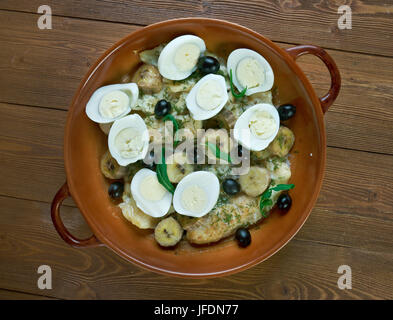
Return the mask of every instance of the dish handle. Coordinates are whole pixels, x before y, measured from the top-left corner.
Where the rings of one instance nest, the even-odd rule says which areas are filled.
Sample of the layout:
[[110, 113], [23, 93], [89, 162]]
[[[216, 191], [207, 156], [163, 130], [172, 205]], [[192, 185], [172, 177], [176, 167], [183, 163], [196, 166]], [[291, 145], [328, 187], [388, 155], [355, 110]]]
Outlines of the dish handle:
[[60, 207], [62, 203], [66, 198], [70, 196], [69, 188], [66, 181], [59, 190], [55, 196], [52, 202], [51, 207], [51, 216], [54, 226], [56, 230], [64, 241], [70, 245], [74, 247], [93, 247], [103, 245], [96, 237], [94, 234], [89, 238], [87, 239], [79, 239], [72, 235], [67, 229], [63, 223], [60, 216]]
[[300, 45], [295, 47], [287, 48], [286, 51], [295, 61], [299, 57], [305, 54], [311, 54], [316, 56], [321, 59], [328, 69], [331, 77], [331, 85], [329, 90], [327, 94], [320, 98], [319, 98], [323, 113], [325, 113], [334, 102], [336, 99], [339, 93], [341, 85], [341, 77], [338, 69], [336, 64], [331, 56], [322, 48], [317, 46], [311, 45]]

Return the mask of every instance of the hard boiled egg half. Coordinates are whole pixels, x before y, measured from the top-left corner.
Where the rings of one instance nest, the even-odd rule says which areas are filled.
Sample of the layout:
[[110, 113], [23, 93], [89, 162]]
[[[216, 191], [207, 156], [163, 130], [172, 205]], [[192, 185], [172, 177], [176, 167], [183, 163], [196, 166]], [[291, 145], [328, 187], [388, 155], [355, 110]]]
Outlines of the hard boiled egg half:
[[214, 74], [208, 74], [198, 81], [186, 97], [186, 105], [191, 114], [192, 118], [195, 120], [203, 120], [211, 118], [220, 112], [228, 100], [228, 94], [225, 79], [223, 76]]
[[218, 200], [220, 188], [219, 180], [213, 173], [204, 171], [199, 171], [188, 174], [178, 184], [175, 190], [173, 200], [173, 205], [176, 212], [183, 215], [194, 217], [202, 217], [212, 210]]
[[260, 151], [265, 149], [275, 137], [277, 134], [279, 129], [280, 123], [279, 115], [277, 110], [273, 105], [267, 104], [258, 104], [249, 108], [244, 112], [241, 115], [236, 122], [234, 128], [234, 137], [236, 141], [248, 149], [255, 151]]
[[158, 68], [161, 75], [166, 78], [172, 80], [183, 80], [192, 74], [196, 69], [197, 62], [201, 54], [207, 49], [203, 39], [193, 35], [183, 35], [172, 40], [164, 47], [160, 54], [158, 61]]
[[86, 106], [86, 115], [93, 121], [99, 123], [109, 123], [114, 121], [129, 113], [131, 109], [136, 103], [139, 93], [138, 86], [134, 83], [126, 83], [124, 84], [118, 84], [105, 86], [96, 90], [90, 98]]
[[149, 133], [145, 123], [141, 117], [135, 113], [124, 117], [115, 121], [110, 129], [108, 137], [108, 144], [109, 150], [113, 158], [115, 158], [119, 165], [124, 166], [144, 158], [148, 150], [149, 140]]
[[228, 71], [232, 70], [232, 79], [233, 83], [240, 92], [247, 87], [246, 94], [248, 96], [258, 92], [264, 92], [269, 90], [272, 88], [274, 81], [274, 74], [270, 65], [264, 57], [251, 49], [235, 49], [228, 57], [227, 64]]
[[172, 194], [168, 191], [159, 183], [156, 172], [148, 169], [140, 169], [134, 176], [131, 182], [131, 192], [137, 206], [145, 213], [153, 217], [161, 217], [165, 215], [169, 211], [172, 201]]

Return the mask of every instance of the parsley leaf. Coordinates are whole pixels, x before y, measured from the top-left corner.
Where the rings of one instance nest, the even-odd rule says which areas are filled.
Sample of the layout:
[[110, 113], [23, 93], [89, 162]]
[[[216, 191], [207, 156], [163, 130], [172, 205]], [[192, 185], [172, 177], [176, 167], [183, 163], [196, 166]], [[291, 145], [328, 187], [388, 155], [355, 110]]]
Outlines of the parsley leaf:
[[230, 69], [230, 86], [232, 95], [236, 98], [242, 98], [245, 94], [247, 90], [247, 87], [246, 87], [238, 94], [236, 94], [235, 89], [233, 84], [232, 69]]
[[157, 164], [156, 168], [157, 178], [160, 184], [164, 186], [164, 188], [168, 190], [169, 192], [173, 194], [175, 190], [175, 188], [170, 181], [167, 174], [167, 166], [165, 162], [165, 150], [163, 147], [162, 152], [162, 163], [158, 164]]
[[263, 217], [265, 218], [267, 217], [267, 213], [266, 208], [272, 206], [273, 202], [271, 198], [272, 194], [272, 191], [281, 191], [293, 189], [296, 186], [293, 184], [279, 184], [275, 186], [267, 189], [261, 196], [259, 206], [260, 211]]

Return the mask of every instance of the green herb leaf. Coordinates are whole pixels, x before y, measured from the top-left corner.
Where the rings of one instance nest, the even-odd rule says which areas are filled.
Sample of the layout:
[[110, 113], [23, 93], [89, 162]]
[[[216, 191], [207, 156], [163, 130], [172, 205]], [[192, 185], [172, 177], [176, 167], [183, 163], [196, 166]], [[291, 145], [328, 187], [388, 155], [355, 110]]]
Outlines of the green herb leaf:
[[165, 178], [166, 174], [166, 164], [158, 164], [157, 167], [157, 177], [160, 184], [167, 190], [171, 193], [173, 194], [175, 189], [173, 185], [170, 183], [169, 179]]
[[179, 125], [177, 121], [172, 114], [167, 114], [167, 115], [163, 117], [164, 122], [165, 121], [169, 120], [172, 121], [172, 122], [174, 126], [175, 134], [178, 129], [179, 129]]
[[271, 197], [272, 193], [272, 189], [268, 189], [261, 195], [261, 199], [266, 200], [264, 199], [269, 199]]
[[275, 191], [280, 191], [293, 189], [296, 186], [293, 184], [279, 184], [274, 187], [270, 189], [272, 190]]
[[272, 206], [273, 202], [271, 198], [272, 194], [272, 191], [280, 191], [293, 189], [296, 186], [293, 184], [279, 184], [266, 190], [261, 196], [259, 206], [260, 211], [262, 215], [262, 216], [266, 218], [267, 216], [266, 208]]
[[[165, 121], [169, 120], [172, 121], [174, 128], [174, 135], [179, 130], [180, 126], [179, 122], [176, 120], [172, 114], [167, 114], [167, 115], [163, 117], [164, 122]], [[181, 141], [176, 141], [175, 139], [174, 143], [174, 147], [177, 147], [178, 143], [179, 145]]]
[[247, 90], [247, 87], [246, 87], [238, 94], [236, 94], [235, 89], [233, 83], [232, 69], [230, 69], [230, 86], [232, 95], [236, 98], [242, 98], [245, 94]]
[[224, 219], [223, 219], [226, 224], [229, 224], [230, 223], [232, 219], [232, 215], [229, 213], [225, 213]]
[[167, 174], [167, 166], [165, 162], [165, 150], [163, 147], [162, 152], [162, 162], [161, 164], [157, 164], [156, 169], [157, 167], [156, 171], [158, 180], [164, 187], [166, 189], [171, 193], [173, 194], [175, 189], [175, 188], [170, 181]]
[[206, 146], [211, 149], [214, 153], [216, 157], [217, 158], [222, 159], [230, 163], [232, 163], [231, 159], [229, 154], [226, 153], [221, 151], [217, 145], [212, 143], [206, 142]]
[[271, 199], [261, 199], [260, 204], [260, 211], [262, 215], [262, 216], [266, 218], [267, 216], [265, 209], [266, 208], [272, 205], [273, 205], [273, 203]]

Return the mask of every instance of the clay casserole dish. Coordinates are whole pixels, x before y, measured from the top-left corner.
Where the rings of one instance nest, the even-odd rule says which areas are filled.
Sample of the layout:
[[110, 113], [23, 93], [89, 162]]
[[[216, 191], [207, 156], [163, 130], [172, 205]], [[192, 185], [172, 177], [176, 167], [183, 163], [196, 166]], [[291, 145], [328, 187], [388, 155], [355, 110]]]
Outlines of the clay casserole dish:
[[[332, 58], [321, 48], [309, 45], [299, 46], [284, 50], [257, 33], [239, 25], [219, 20], [200, 18], [186, 18], [161, 22], [142, 28], [123, 39], [107, 51], [91, 68], [80, 84], [70, 107], [65, 131], [64, 150], [65, 165], [67, 180], [56, 195], [52, 204], [52, 218], [55, 226], [61, 237], [69, 244], [78, 247], [105, 245], [127, 260], [142, 267], [158, 272], [178, 276], [199, 278], [227, 275], [246, 269], [268, 258], [285, 245], [302, 226], [312, 210], [320, 190], [325, 166], [326, 141], [323, 115], [334, 101], [338, 94], [340, 86], [340, 75]], [[92, 93], [98, 88], [105, 85], [118, 82], [121, 76], [136, 69], [140, 64], [138, 52], [149, 49], [183, 34], [194, 34], [204, 39], [210, 51], [226, 56], [234, 49], [244, 47], [260, 52], [270, 62], [275, 75], [274, 87], [278, 87], [278, 103], [293, 103], [297, 108], [296, 116], [286, 125], [295, 133], [296, 141], [292, 151], [291, 164], [292, 176], [289, 183], [294, 183], [296, 187], [291, 192], [293, 202], [291, 210], [284, 216], [275, 211], [257, 227], [251, 228], [252, 242], [248, 248], [240, 248], [231, 238], [209, 246], [192, 246], [182, 242], [176, 250], [165, 250], [155, 242], [151, 231], [140, 230], [124, 219], [119, 208], [111, 202], [107, 194], [107, 183], [100, 170], [99, 161], [107, 146], [106, 138], [97, 125], [88, 119], [85, 113], [85, 105]], [[332, 81], [330, 90], [324, 97], [318, 98], [308, 80], [294, 60], [302, 54], [314, 54], [324, 62], [330, 73]], [[68, 232], [60, 218], [60, 205], [67, 196], [71, 195], [94, 234], [89, 239], [79, 240]]]

